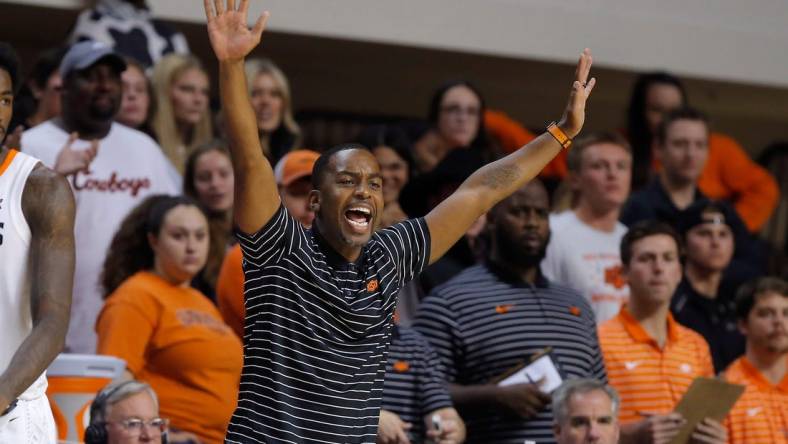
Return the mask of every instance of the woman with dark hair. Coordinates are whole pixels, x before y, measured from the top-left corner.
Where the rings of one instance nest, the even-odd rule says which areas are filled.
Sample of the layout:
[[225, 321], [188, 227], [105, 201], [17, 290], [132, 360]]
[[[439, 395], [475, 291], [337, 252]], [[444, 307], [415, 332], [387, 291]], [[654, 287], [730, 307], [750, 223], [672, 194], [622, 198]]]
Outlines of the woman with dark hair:
[[214, 300], [217, 280], [221, 266], [229, 246], [236, 242], [232, 234], [232, 217], [234, 177], [229, 153], [224, 142], [218, 140], [197, 148], [192, 152], [187, 160], [184, 178], [184, 194], [198, 201], [207, 213], [210, 235], [210, 244], [207, 261], [205, 267], [192, 283], [193, 286]]
[[478, 89], [467, 80], [454, 80], [444, 84], [435, 91], [429, 105], [427, 120], [430, 127], [414, 144], [413, 149], [415, 164], [419, 172], [431, 171], [452, 151], [459, 148], [473, 149], [482, 161], [490, 161], [494, 155], [494, 150], [486, 132], [484, 122], [485, 102]]
[[678, 78], [670, 74], [662, 72], [656, 72], [640, 75], [634, 85], [627, 113], [627, 132], [633, 152], [633, 173], [632, 182], [633, 188], [639, 188], [646, 184], [651, 177], [652, 167], [652, 143], [662, 120], [662, 116], [668, 112], [683, 107], [687, 102], [686, 91]]
[[413, 166], [413, 162], [407, 137], [403, 131], [396, 127], [381, 125], [375, 125], [367, 128], [359, 135], [358, 140], [360, 144], [369, 147], [380, 165], [383, 178], [383, 193], [384, 207], [380, 221], [381, 229], [407, 219], [407, 216], [400, 206], [399, 199], [400, 192], [410, 179]]
[[59, 116], [61, 111], [60, 93], [62, 82], [58, 69], [62, 58], [67, 49], [60, 47], [45, 50], [39, 55], [17, 97], [14, 104], [14, 118], [9, 126], [9, 130], [15, 129], [20, 125], [25, 129], [35, 126], [54, 117]]
[[[705, 196], [713, 199], [730, 201], [751, 232], [759, 230], [769, 218], [777, 203], [779, 194], [776, 182], [767, 171], [756, 164], [738, 142], [727, 135], [709, 131], [707, 160], [697, 186]], [[634, 85], [627, 114], [627, 134], [633, 150], [633, 170], [632, 187], [633, 191], [645, 185], [651, 178], [652, 172], [659, 168], [652, 155], [654, 140], [665, 114], [687, 106], [688, 98], [684, 87], [678, 77], [662, 72], [656, 72], [639, 75]]]
[[159, 396], [161, 415], [170, 419], [172, 427], [203, 443], [222, 443], [227, 425], [234, 409], [242, 364], [242, 347], [239, 339], [223, 321], [217, 309], [203, 294], [188, 285], [205, 264], [209, 246], [209, 230], [206, 216], [195, 201], [187, 197], [153, 196], [146, 200], [125, 218], [109, 249], [102, 276], [106, 301], [97, 321], [98, 353], [116, 356], [126, 361], [128, 376], [149, 383]]

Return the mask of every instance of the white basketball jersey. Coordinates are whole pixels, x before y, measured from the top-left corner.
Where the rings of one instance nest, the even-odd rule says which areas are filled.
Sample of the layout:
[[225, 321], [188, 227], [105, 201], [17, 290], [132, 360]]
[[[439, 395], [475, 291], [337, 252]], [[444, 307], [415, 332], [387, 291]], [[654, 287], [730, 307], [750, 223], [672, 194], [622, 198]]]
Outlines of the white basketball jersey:
[[[31, 232], [22, 210], [22, 197], [26, 182], [33, 168], [39, 163], [37, 159], [11, 149], [0, 166], [0, 373], [5, 371], [20, 345], [32, 330], [32, 322], [30, 284], [30, 254]], [[32, 399], [44, 394], [47, 385], [45, 375], [43, 374], [20, 396], [25, 399]]]

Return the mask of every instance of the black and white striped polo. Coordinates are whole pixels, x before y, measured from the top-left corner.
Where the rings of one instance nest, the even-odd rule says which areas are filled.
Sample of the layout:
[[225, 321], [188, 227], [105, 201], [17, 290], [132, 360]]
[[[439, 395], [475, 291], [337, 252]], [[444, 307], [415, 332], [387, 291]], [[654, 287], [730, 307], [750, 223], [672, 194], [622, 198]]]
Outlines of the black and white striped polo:
[[[540, 277], [535, 285], [531, 285], [491, 264], [472, 266], [436, 289], [422, 302], [414, 326], [430, 343], [442, 361], [448, 381], [462, 385], [486, 384], [546, 347], [552, 348], [559, 366], [567, 377], [588, 377], [606, 381], [606, 375], [597, 335], [594, 314], [588, 302], [574, 290], [548, 282]], [[551, 408], [547, 406], [535, 418], [524, 420], [500, 408], [474, 409], [472, 413], [460, 410], [467, 427], [467, 443], [504, 443], [521, 444], [526, 440], [544, 443], [554, 443]]]
[[437, 354], [421, 334], [411, 328], [396, 325], [393, 332], [387, 361], [382, 403], [382, 408], [397, 414], [404, 421], [413, 424], [408, 432], [409, 440], [413, 443], [422, 443], [426, 440], [424, 417], [437, 409], [452, 407], [452, 403]]
[[424, 219], [409, 220], [376, 232], [353, 263], [349, 263], [330, 247], [315, 228], [307, 231], [281, 207], [270, 221], [254, 235], [238, 234], [244, 257], [246, 319], [244, 333], [244, 364], [237, 408], [231, 420], [226, 441], [244, 443], [373, 443], [376, 437], [388, 346], [397, 291], [403, 284], [417, 275], [428, 264], [430, 239]]

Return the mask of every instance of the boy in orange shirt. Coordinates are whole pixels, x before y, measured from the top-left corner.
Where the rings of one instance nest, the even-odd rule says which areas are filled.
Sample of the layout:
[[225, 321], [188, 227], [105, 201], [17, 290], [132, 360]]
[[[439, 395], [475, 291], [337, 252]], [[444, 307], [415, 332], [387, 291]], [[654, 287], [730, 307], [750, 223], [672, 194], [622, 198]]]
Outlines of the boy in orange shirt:
[[725, 372], [725, 379], [732, 383], [746, 385], [746, 390], [728, 416], [728, 432], [731, 444], [788, 444], [788, 283], [782, 279], [767, 277], [743, 286], [737, 296], [737, 315], [740, 329], [747, 339], [745, 355], [735, 361]]
[[[630, 300], [628, 305], [624, 305], [618, 315], [599, 327], [599, 341], [607, 370], [609, 383], [621, 394], [620, 418], [621, 428], [621, 443], [668, 443], [679, 431], [685, 421], [679, 413], [670, 413], [696, 377], [713, 375], [712, 361], [707, 343], [701, 336], [675, 322], [669, 312], [669, 304], [674, 291], [681, 278], [680, 243], [677, 233], [669, 226], [657, 221], [643, 221], [632, 226], [621, 242], [621, 255], [624, 275], [630, 285]], [[718, 422], [706, 417], [694, 430], [693, 437], [706, 443], [725, 444], [727, 439], [725, 428]]]

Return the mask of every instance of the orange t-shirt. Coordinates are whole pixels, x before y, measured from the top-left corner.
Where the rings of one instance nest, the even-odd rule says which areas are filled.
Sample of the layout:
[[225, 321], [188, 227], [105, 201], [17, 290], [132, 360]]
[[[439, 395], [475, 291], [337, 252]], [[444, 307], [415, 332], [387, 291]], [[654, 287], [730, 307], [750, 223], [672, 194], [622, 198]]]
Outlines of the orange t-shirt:
[[730, 444], [788, 444], [788, 374], [785, 375], [779, 384], [773, 386], [745, 357], [741, 357], [732, 363], [724, 373], [724, 378], [729, 382], [746, 386], [745, 392], [735, 405], [729, 414], [727, 424]]
[[207, 443], [223, 443], [227, 426], [235, 408], [243, 361], [242, 347], [238, 338], [222, 320], [217, 310], [205, 296], [190, 287], [175, 287], [151, 272], [139, 272], [127, 280], [109, 296], [97, 319], [98, 353], [115, 356], [125, 360], [129, 371], [138, 379], [149, 383], [159, 396], [161, 417], [169, 418], [173, 427], [193, 433]]
[[667, 318], [668, 330], [667, 341], [662, 349], [658, 345], [623, 306], [618, 315], [601, 325], [598, 330], [600, 345], [606, 366], [609, 383], [618, 391], [621, 397], [620, 420], [622, 424], [634, 422], [644, 418], [640, 412], [659, 413], [664, 414], [672, 411], [695, 378], [700, 376], [711, 377], [714, 373], [709, 347], [705, 340], [699, 334], [678, 324], [669, 313]]
[[239, 338], [243, 338], [243, 333], [245, 316], [244, 295], [244, 274], [242, 266], [243, 255], [239, 244], [235, 244], [226, 255], [224, 260], [217, 281], [216, 296], [219, 310], [226, 323], [235, 331]]

